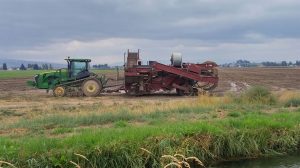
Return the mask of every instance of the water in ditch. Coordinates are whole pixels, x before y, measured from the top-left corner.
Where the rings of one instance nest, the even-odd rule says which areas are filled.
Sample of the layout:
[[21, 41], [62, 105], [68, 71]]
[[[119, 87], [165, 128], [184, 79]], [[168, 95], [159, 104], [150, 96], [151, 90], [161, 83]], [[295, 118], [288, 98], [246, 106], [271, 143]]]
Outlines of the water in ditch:
[[300, 168], [300, 154], [296, 155], [288, 156], [280, 156], [269, 158], [258, 159], [248, 160], [237, 161], [233, 162], [223, 163], [222, 164], [215, 167], [216, 168]]

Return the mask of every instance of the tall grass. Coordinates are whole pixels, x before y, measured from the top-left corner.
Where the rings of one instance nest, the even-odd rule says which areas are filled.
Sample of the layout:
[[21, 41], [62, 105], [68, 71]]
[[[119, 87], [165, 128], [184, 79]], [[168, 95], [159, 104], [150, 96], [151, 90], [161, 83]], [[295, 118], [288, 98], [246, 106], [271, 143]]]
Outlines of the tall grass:
[[[299, 150], [300, 138], [299, 123], [300, 125], [300, 113], [291, 112], [268, 114], [254, 114], [239, 117], [213, 121], [183, 122], [168, 122], [151, 125], [124, 127], [120, 123], [115, 127], [104, 129], [88, 129], [80, 134], [76, 134], [72, 136], [62, 139], [58, 138], [36, 137], [27, 136], [18, 139], [0, 138], [0, 159], [8, 161], [20, 167], [51, 167], [55, 166], [62, 167], [71, 167], [70, 160], [74, 161], [83, 167], [88, 167], [92, 164], [95, 167], [147, 167], [160, 167], [160, 162], [159, 158], [164, 155], [179, 153], [189, 156], [195, 156], [207, 164], [217, 161], [228, 160], [242, 158], [258, 157], [264, 155], [293, 152]], [[73, 153], [80, 153], [87, 157], [90, 163], [76, 157]], [[150, 151], [154, 155], [148, 156], [144, 155], [140, 148], [144, 148]]]
[[99, 114], [94, 113], [87, 115], [70, 116], [66, 115], [55, 115], [45, 116], [38, 118], [29, 120], [23, 119], [13, 124], [5, 126], [1, 126], [0, 128], [26, 128], [36, 132], [36, 130], [51, 129], [64, 127], [69, 128], [73, 127], [88, 126], [99, 125], [99, 126], [120, 121], [125, 122], [146, 122], [161, 121], [163, 120], [168, 121], [172, 115], [176, 120], [180, 120], [184, 117], [188, 117], [188, 115], [193, 115], [195, 116], [200, 115], [204, 115], [210, 112], [212, 108], [204, 107], [196, 107], [198, 106], [193, 107], [179, 106], [179, 107], [167, 110], [156, 110], [150, 113], [135, 113], [130, 111], [126, 108], [121, 108], [113, 113], [111, 112], [107, 112]]
[[286, 101], [284, 106], [287, 107], [300, 107], [300, 98], [292, 98]]
[[299, 107], [300, 105], [300, 92], [294, 91], [286, 91], [284, 92], [279, 95], [279, 99], [281, 103], [285, 106], [283, 107]]
[[231, 101], [230, 97], [226, 96], [224, 97], [217, 97], [206, 95], [200, 95], [199, 94], [198, 99], [196, 103], [198, 106], [205, 107], [210, 107], [219, 106], [219, 105], [231, 103]]
[[233, 98], [235, 102], [245, 104], [257, 104], [270, 105], [274, 105], [277, 103], [277, 99], [275, 97], [267, 88], [259, 86], [255, 86], [245, 91], [245, 92], [238, 96], [237, 95], [233, 95], [236, 96]]
[[[54, 115], [47, 115], [29, 120], [23, 119], [11, 125], [7, 125], [4, 129], [28, 128], [31, 132], [22, 136], [0, 137], [0, 160], [8, 161], [19, 167], [71, 167], [75, 166], [70, 161], [83, 167], [162, 167], [161, 156], [179, 153], [188, 156], [194, 156], [205, 162], [206, 165], [221, 161], [243, 158], [250, 158], [276, 154], [283, 154], [300, 150], [300, 116], [299, 109], [289, 108], [283, 108], [286, 101], [290, 100], [291, 96], [283, 96], [277, 95], [278, 99], [266, 89], [256, 87], [237, 96], [214, 97], [204, 96], [186, 101], [160, 102], [146, 105], [142, 102], [134, 104], [126, 103], [125, 108], [122, 103], [106, 107], [101, 104], [72, 108], [54, 108], [58, 112]], [[78, 115], [68, 115], [72, 111], [76, 111]], [[140, 148], [148, 150], [152, 154], [146, 153]], [[92, 127], [95, 125], [105, 125], [102, 127]], [[81, 154], [85, 159], [74, 154]], [[59, 114], [61, 111], [65, 115]]]

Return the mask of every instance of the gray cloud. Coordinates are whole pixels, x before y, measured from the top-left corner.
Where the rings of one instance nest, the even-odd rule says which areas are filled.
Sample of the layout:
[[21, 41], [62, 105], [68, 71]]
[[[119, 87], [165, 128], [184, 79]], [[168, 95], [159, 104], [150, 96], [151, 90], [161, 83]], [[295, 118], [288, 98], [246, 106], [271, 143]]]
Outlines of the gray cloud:
[[[77, 56], [90, 56], [98, 61], [103, 61], [104, 58], [112, 57], [110, 63], [117, 62], [116, 55], [121, 54], [127, 48], [142, 48], [149, 59], [156, 59], [163, 54], [168, 55], [174, 50], [184, 51], [187, 55], [187, 59], [192, 61], [202, 54], [202, 58], [213, 59], [217, 61], [224, 62], [240, 58], [256, 60], [262, 58], [269, 59], [275, 56], [277, 60], [288, 58], [294, 61], [300, 54], [299, 45], [288, 43], [293, 42], [299, 42], [300, 34], [300, 10], [300, 2], [296, 0], [267, 0], [263, 1], [255, 0], [248, 1], [232, 0], [221, 1], [217, 0], [167, 0], [163, 1], [159, 0], [85, 0], [1, 0], [0, 11], [0, 57], [6, 57], [18, 59], [41, 59], [48, 62], [50, 56], [60, 59], [66, 55]], [[71, 50], [66, 47], [77, 45], [75, 49]], [[109, 42], [109, 47], [105, 47]]]

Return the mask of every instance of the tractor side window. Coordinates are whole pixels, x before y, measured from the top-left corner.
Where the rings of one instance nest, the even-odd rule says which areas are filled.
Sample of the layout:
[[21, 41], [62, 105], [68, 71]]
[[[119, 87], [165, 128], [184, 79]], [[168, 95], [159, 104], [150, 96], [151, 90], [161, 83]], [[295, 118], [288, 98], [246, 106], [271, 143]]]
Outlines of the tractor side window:
[[77, 76], [77, 74], [88, 69], [87, 68], [86, 62], [73, 62], [71, 63], [72, 71], [72, 76]]

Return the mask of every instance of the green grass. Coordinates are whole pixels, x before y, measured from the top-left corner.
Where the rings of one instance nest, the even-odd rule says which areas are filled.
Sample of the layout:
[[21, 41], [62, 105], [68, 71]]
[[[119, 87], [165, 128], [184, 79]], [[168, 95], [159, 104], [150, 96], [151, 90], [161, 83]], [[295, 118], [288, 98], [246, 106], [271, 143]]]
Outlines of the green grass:
[[[92, 69], [91, 71], [98, 74], [106, 74], [113, 73], [117, 73], [117, 70], [116, 69], [102, 70], [96, 69]], [[122, 72], [122, 70], [119, 71]]]
[[[56, 71], [54, 70], [23, 70], [25, 71], [17, 70], [8, 70], [6, 71], [0, 70], [0, 79], [4, 79], [17, 78], [25, 78], [34, 77], [34, 75], [43, 73], [52, 71]], [[116, 73], [116, 70], [92, 70], [92, 72], [99, 74], [103, 74]]]
[[34, 77], [34, 75], [47, 72], [52, 70], [29, 70], [21, 71], [17, 70], [7, 71], [2, 71], [4, 70], [0, 71], [0, 79], [18, 78], [20, 78]]
[[[184, 107], [180, 107], [171, 110], [165, 111], [158, 110], [147, 114], [136, 114], [130, 113], [130, 109], [124, 108], [117, 110], [113, 113], [109, 112], [105, 112], [100, 114], [94, 113], [89, 115], [81, 116], [75, 116], [57, 115], [53, 115], [39, 118], [30, 120], [25, 119], [21, 119], [21, 120], [13, 124], [4, 126], [0, 126], [0, 128], [25, 128], [29, 129], [33, 132], [36, 132], [36, 130], [50, 129], [64, 127], [70, 128], [71, 127], [89, 126], [98, 125], [103, 125], [115, 122], [129, 122], [127, 121], [134, 122], [149, 122], [167, 120], [171, 116], [177, 119], [182, 121], [187, 120], [192, 117], [200, 117], [204, 115], [208, 115], [212, 108], [195, 107], [191, 108]], [[69, 110], [69, 108], [64, 108], [58, 107], [60, 111], [63, 110]], [[58, 110], [57, 108], [54, 110]]]
[[[169, 121], [156, 123], [151, 125], [135, 126], [128, 126], [127, 122], [123, 120], [116, 121], [113, 127], [102, 129], [84, 129], [70, 137], [62, 138], [51, 138], [43, 136], [34, 136], [30, 135], [13, 139], [15, 138], [0, 137], [0, 159], [10, 161], [21, 167], [50, 167], [55, 166], [70, 167], [70, 160], [76, 161], [83, 167], [89, 167], [89, 163], [75, 156], [74, 153], [79, 153], [85, 155], [94, 167], [143, 167], [150, 164], [154, 167], [160, 167], [159, 159], [161, 155], [179, 153], [189, 156], [196, 156], [208, 164], [218, 160], [226, 160], [249, 157], [258, 157], [264, 155], [292, 152], [299, 150], [300, 138], [300, 113], [296, 112], [283, 112], [272, 114], [254, 113], [245, 115], [230, 117], [222, 120], [220, 119], [190, 122], [186, 121], [176, 122]], [[53, 130], [52, 134], [74, 133], [74, 129], [61, 127]], [[140, 148], [145, 148], [153, 153], [149, 156], [141, 151]], [[27, 161], [31, 159], [35, 160], [34, 164]]]
[[241, 113], [233, 111], [234, 112], [230, 112], [228, 115], [228, 116], [233, 117], [238, 117], [242, 114]]
[[120, 127], [121, 128], [129, 126], [127, 125], [129, 124], [125, 121], [120, 120], [120, 121], [115, 122], [114, 125], [116, 128]]
[[56, 135], [61, 134], [70, 133], [74, 130], [72, 128], [68, 128], [62, 127], [61, 128], [57, 128], [53, 129], [54, 130], [50, 133]]
[[[105, 107], [100, 103], [84, 106], [58, 106], [40, 112], [47, 114], [31, 119], [26, 118], [19, 120], [12, 124], [0, 125], [0, 129], [7, 130], [26, 129], [26, 133], [20, 135], [12, 134], [0, 137], [0, 160], [8, 161], [19, 167], [74, 167], [69, 161], [73, 161], [84, 167], [162, 167], [161, 156], [179, 153], [188, 156], [195, 156], [209, 165], [221, 161], [268, 156], [272, 155], [292, 153], [300, 150], [300, 108], [286, 108], [282, 102], [278, 104], [271, 93], [263, 88], [255, 88], [226, 103], [218, 100], [219, 104], [204, 105], [200, 103], [189, 106], [189, 102], [186, 104], [172, 105], [172, 108], [150, 108], [143, 106], [144, 104], [127, 105], [127, 103]], [[0, 111], [0, 116], [15, 116], [18, 112], [7, 109]], [[82, 111], [81, 115], [70, 115], [70, 111], [76, 113]], [[75, 154], [83, 154], [88, 160]], [[150, 154], [140, 149], [142, 148], [149, 150]], [[58, 113], [51, 115], [51, 109]]]

